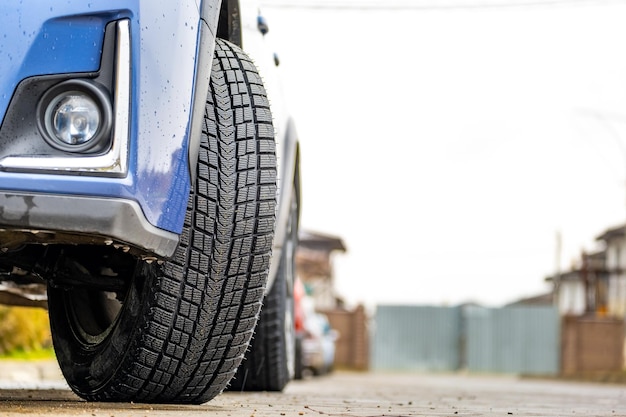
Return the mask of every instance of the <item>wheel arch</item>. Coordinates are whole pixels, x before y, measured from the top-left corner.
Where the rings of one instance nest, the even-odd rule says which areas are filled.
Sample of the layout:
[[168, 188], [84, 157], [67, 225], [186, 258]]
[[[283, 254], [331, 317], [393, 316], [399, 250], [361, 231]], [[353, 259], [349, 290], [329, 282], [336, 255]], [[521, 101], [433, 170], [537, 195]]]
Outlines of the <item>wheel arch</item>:
[[240, 47], [242, 45], [240, 9], [239, 0], [203, 0], [201, 8], [201, 24], [199, 33], [194, 93], [192, 111], [193, 111], [190, 129], [188, 151], [188, 160], [190, 179], [193, 184], [196, 177], [196, 168], [200, 142], [200, 138], [204, 116], [204, 111], [208, 89], [216, 38], [222, 38]]
[[219, 21], [217, 27], [217, 37], [228, 40], [230, 42], [242, 48], [242, 28], [240, 8], [239, 0], [223, 0], [220, 8]]
[[[290, 204], [294, 191], [298, 207], [298, 215], [296, 227], [299, 226], [301, 211], [301, 194], [302, 194], [300, 170], [300, 148], [298, 136], [294, 120], [289, 118], [284, 136], [282, 139], [282, 153], [281, 164], [279, 164], [279, 180], [278, 188], [280, 191], [278, 197], [276, 224], [276, 229], [274, 237], [273, 252], [273, 259], [280, 259], [286, 236], [288, 219], [290, 214]], [[270, 290], [278, 272], [279, 262], [272, 261], [270, 265], [266, 295]]]

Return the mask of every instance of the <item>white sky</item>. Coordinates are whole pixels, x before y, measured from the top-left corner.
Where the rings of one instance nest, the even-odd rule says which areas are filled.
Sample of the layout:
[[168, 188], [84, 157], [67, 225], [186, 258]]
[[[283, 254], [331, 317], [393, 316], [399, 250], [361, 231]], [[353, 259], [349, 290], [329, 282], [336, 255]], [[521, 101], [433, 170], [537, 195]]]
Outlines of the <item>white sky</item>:
[[[583, 248], [594, 249], [596, 235], [626, 220], [626, 2], [558, 2], [549, 6], [490, 8], [381, 8], [377, 5], [473, 5], [480, 0], [431, 1], [427, 0], [369, 2], [369, 9], [301, 7], [321, 2], [265, 0], [264, 11], [281, 64], [287, 97], [295, 115], [301, 139], [303, 186], [303, 228], [343, 237], [349, 252], [335, 257], [337, 291], [350, 303], [394, 303], [453, 304], [471, 300], [494, 306], [549, 290], [543, 279], [556, 271], [556, 233], [562, 234], [561, 266], [566, 269]], [[487, 0], [478, 4], [507, 3]]]

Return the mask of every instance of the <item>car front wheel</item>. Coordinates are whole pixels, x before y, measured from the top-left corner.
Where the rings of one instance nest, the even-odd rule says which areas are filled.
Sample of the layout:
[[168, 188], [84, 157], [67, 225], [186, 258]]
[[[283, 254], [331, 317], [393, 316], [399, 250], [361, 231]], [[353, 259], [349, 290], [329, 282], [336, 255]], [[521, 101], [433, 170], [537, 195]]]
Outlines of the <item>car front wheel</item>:
[[[185, 221], [179, 245], [173, 258], [161, 263], [137, 259], [112, 248], [101, 251], [101, 263], [84, 247], [67, 247], [59, 251], [57, 266], [49, 278], [49, 312], [54, 345], [60, 367], [70, 386], [79, 395], [87, 400], [183, 403], [202, 403], [218, 395], [231, 380], [247, 349], [255, 327], [265, 289], [275, 223], [276, 163], [272, 121], [269, 106], [261, 80], [252, 62], [238, 47], [218, 39], [214, 57], [195, 183], [189, 197]], [[84, 275], [98, 278], [99, 285], [90, 285], [79, 278]], [[70, 276], [78, 279], [59, 279]]]

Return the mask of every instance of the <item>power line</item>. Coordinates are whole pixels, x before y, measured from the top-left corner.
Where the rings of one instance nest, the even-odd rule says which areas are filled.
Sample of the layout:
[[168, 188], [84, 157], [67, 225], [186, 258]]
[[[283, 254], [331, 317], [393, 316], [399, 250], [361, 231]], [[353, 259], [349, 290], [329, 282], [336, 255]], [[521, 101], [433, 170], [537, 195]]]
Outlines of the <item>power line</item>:
[[477, 1], [471, 0], [460, 0], [438, 1], [427, 0], [417, 1], [388, 1], [347, 1], [341, 2], [319, 1], [295, 1], [273, 0], [261, 0], [261, 7], [267, 7], [285, 9], [310, 9], [333, 10], [447, 10], [499, 9], [572, 6], [591, 5], [626, 4], [625, 0], [508, 0]]

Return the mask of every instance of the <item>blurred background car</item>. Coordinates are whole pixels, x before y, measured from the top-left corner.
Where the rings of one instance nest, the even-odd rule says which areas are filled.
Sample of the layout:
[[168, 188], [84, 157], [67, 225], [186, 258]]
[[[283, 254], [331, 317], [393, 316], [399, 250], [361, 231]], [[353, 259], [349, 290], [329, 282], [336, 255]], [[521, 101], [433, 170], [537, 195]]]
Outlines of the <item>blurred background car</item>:
[[296, 347], [295, 360], [296, 358], [295, 378], [300, 379], [308, 375], [322, 375], [333, 371], [335, 356], [335, 344], [340, 334], [332, 328], [326, 315], [315, 311], [315, 305], [313, 299], [307, 294], [306, 289], [300, 279], [296, 279], [294, 290], [295, 309]]

